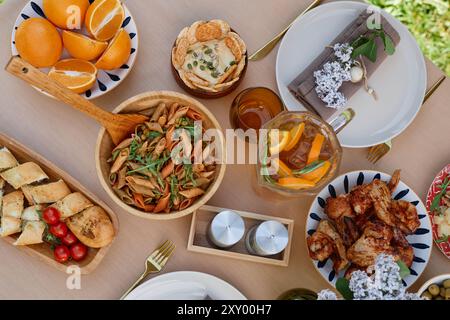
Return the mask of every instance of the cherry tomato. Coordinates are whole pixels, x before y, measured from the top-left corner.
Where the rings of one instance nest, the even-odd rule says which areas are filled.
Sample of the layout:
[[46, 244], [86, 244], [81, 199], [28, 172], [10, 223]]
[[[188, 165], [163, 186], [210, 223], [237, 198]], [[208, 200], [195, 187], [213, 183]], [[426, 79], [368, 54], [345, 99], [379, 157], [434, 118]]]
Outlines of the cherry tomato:
[[62, 238], [66, 236], [68, 232], [68, 229], [65, 223], [63, 222], [59, 222], [58, 224], [54, 225], [51, 226], [49, 230], [51, 231], [49, 232], [58, 238]]
[[70, 256], [70, 252], [66, 245], [58, 245], [54, 250], [54, 254], [55, 260], [61, 263], [63, 263], [69, 260]]
[[55, 225], [60, 222], [61, 213], [55, 208], [51, 207], [49, 207], [45, 209], [43, 213], [43, 219], [47, 224], [51, 225]]
[[69, 230], [68, 230], [67, 234], [63, 237], [61, 239], [62, 243], [65, 245], [70, 247], [71, 246], [77, 243], [78, 241], [77, 237]]
[[77, 261], [81, 261], [82, 260], [86, 257], [87, 253], [87, 248], [84, 244], [80, 243], [76, 243], [70, 247], [70, 254], [73, 260]]

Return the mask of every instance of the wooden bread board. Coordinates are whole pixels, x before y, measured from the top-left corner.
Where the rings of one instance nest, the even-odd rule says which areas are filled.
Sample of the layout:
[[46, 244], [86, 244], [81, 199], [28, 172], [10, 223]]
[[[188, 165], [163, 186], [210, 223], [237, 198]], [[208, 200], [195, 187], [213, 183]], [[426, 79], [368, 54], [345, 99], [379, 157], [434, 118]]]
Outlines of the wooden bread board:
[[[38, 154], [18, 142], [7, 136], [0, 133], [0, 146], [8, 148], [20, 163], [29, 162], [33, 162], [39, 165], [52, 181], [63, 179], [72, 192], [79, 192], [83, 194], [93, 203], [104, 209], [109, 216], [114, 226], [115, 235], [117, 236], [119, 226], [116, 214], [103, 202], [84, 187], [76, 180], [68, 174]], [[47, 242], [35, 245], [27, 246], [17, 246], [17, 248], [22, 250], [32, 256], [37, 258], [63, 272], [66, 272], [68, 267], [72, 265], [79, 265], [82, 274], [87, 274], [92, 272], [100, 263], [108, 251], [111, 244], [105, 247], [98, 249], [89, 248], [87, 257], [80, 262], [71, 261], [65, 264], [61, 264], [54, 259], [54, 255], [50, 245]], [[13, 244], [20, 234], [15, 235], [3, 238], [6, 242]], [[2, 258], [7, 259], [7, 257]]]

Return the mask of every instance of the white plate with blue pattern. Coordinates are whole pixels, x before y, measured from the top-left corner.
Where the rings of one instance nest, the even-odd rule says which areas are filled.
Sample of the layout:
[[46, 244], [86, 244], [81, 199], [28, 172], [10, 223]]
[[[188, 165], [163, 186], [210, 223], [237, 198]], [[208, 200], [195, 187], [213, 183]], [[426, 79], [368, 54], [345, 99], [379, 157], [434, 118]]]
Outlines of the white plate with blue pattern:
[[[115, 88], [127, 77], [135, 63], [138, 51], [139, 40], [137, 27], [133, 18], [130, 12], [124, 4], [122, 4], [125, 12], [125, 17], [122, 26], [129, 35], [131, 40], [131, 53], [127, 62], [118, 69], [114, 70], [99, 70], [96, 83], [91, 89], [82, 94], [83, 97], [87, 99], [95, 99], [107, 93]], [[27, 3], [20, 13], [14, 25], [11, 38], [11, 47], [12, 55], [14, 56], [19, 55], [15, 45], [15, 34], [18, 27], [24, 20], [34, 17], [46, 18], [42, 7], [43, 0], [34, 0]], [[69, 58], [71, 56], [64, 49], [61, 59]], [[47, 68], [42, 68], [41, 70], [46, 73], [50, 70]], [[81, 33], [88, 34], [84, 28]], [[95, 0], [89, 0], [91, 4]]]
[[[414, 191], [404, 183], [400, 181], [397, 188], [393, 193], [393, 199], [408, 201], [416, 206], [420, 222], [420, 226], [415, 233], [406, 237], [413, 248], [414, 252], [414, 256], [413, 263], [410, 269], [410, 275], [403, 279], [404, 285], [409, 288], [420, 276], [429, 262], [433, 242], [431, 228], [431, 222], [424, 205], [420, 199]], [[336, 197], [337, 195], [349, 193], [355, 186], [369, 183], [375, 179], [380, 179], [383, 181], [388, 181], [392, 178], [388, 174], [376, 171], [365, 170], [361, 171], [356, 171], [347, 173], [338, 177], [334, 180], [319, 193], [312, 204], [309, 211], [306, 224], [306, 238], [315, 232], [319, 223], [323, 219], [328, 219], [324, 211], [326, 199], [330, 197]], [[318, 271], [331, 285], [335, 286], [336, 280], [344, 276], [345, 270], [336, 275], [331, 258], [324, 262], [312, 261]]]

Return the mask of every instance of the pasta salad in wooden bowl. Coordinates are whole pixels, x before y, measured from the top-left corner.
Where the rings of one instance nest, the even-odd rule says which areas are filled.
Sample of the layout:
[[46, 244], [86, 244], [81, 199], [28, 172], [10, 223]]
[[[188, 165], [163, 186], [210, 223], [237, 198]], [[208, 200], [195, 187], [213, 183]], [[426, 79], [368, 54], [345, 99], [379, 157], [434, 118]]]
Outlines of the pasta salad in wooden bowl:
[[207, 202], [217, 190], [224, 176], [225, 170], [225, 149], [223, 133], [217, 120], [208, 109], [199, 102], [187, 96], [174, 92], [161, 91], [141, 94], [122, 103], [114, 112], [119, 113], [141, 113], [149, 116], [149, 121], [138, 126], [130, 136], [115, 147], [105, 129], [100, 130], [96, 150], [96, 162], [98, 174], [103, 187], [116, 203], [130, 213], [148, 219], [168, 220], [188, 215]]

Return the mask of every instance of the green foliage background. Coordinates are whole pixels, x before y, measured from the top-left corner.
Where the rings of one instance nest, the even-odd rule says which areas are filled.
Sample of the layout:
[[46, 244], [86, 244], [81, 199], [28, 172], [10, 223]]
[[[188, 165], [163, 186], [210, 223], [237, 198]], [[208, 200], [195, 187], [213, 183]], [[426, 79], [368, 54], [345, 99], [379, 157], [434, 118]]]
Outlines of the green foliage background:
[[415, 37], [424, 54], [450, 77], [450, 13], [450, 0], [367, 0], [367, 1], [384, 9], [397, 18], [408, 27], [410, 31]]

